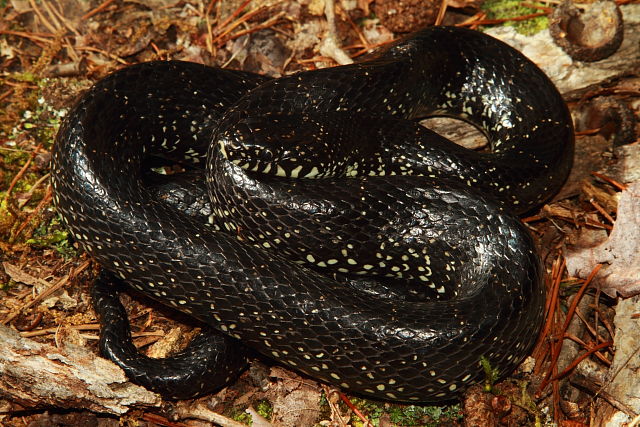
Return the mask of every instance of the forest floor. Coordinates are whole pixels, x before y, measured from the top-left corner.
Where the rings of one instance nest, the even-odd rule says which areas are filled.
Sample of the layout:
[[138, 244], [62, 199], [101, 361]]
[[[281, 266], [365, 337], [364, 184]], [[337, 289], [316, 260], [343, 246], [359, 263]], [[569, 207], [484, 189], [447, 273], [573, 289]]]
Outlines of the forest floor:
[[[97, 354], [98, 328], [87, 291], [99, 267], [83, 253], [63, 226], [53, 206], [49, 164], [57, 129], [75, 99], [95, 81], [122, 67], [144, 61], [178, 59], [278, 76], [333, 65], [358, 57], [406, 33], [436, 22], [479, 29], [514, 24], [524, 44], [547, 28], [553, 5], [512, 1], [451, 1], [445, 9], [439, 1], [343, 0], [335, 4], [335, 28], [322, 0], [214, 0], [90, 1], [68, 0], [0, 0], [0, 255], [0, 327], [8, 326], [25, 339], [60, 349], [72, 344]], [[640, 410], [604, 388], [614, 356], [616, 294], [631, 297], [637, 292], [594, 280], [609, 263], [585, 260], [586, 267], [566, 267], [576, 259], [569, 249], [588, 235], [594, 246], [610, 237], [619, 217], [618, 202], [640, 173], [634, 165], [621, 172], [621, 163], [637, 155], [640, 97], [638, 39], [630, 52], [613, 72], [584, 85], [559, 85], [577, 123], [576, 170], [560, 195], [538, 212], [523, 220], [536, 238], [548, 273], [546, 322], [533, 354], [513, 376], [491, 386], [488, 393], [477, 387], [466, 392], [459, 402], [444, 406], [418, 406], [376, 402], [344, 394], [279, 366], [273, 361], [257, 358], [237, 382], [216, 394], [186, 402], [162, 401], [158, 399], [102, 410], [62, 396], [15, 398], [20, 386], [0, 379], [0, 425], [14, 426], [87, 425], [230, 425], [331, 426], [524, 425], [558, 423], [565, 425], [596, 425], [616, 412], [632, 420]], [[138, 346], [153, 355], [182, 344], [193, 328], [172, 318], [172, 314], [145, 298], [124, 296]], [[639, 244], [632, 219], [629, 228], [618, 233]], [[626, 10], [638, 14], [639, 1], [630, 1]], [[588, 75], [592, 66], [586, 62], [578, 67]], [[615, 273], [629, 278], [633, 273], [623, 269]], [[335, 35], [336, 44], [327, 43], [328, 35]]]

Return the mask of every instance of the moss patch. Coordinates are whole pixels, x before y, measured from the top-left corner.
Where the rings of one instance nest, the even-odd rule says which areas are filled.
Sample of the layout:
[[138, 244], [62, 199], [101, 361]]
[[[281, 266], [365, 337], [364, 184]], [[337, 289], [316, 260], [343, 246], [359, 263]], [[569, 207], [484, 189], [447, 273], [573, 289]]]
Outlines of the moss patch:
[[[487, 19], [501, 19], [518, 17], [540, 12], [540, 10], [528, 7], [522, 6], [522, 2], [517, 0], [486, 0], [481, 8], [487, 13]], [[526, 35], [532, 35], [543, 29], [548, 27], [548, 18], [545, 16], [542, 16], [520, 21], [507, 21], [504, 25], [512, 26], [520, 33]]]

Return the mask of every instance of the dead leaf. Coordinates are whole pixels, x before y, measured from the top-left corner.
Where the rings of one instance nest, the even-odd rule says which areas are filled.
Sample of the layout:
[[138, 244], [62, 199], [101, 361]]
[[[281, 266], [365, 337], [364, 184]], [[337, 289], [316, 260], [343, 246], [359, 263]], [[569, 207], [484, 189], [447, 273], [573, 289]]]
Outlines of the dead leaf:
[[318, 406], [321, 395], [320, 389], [317, 384], [311, 381], [279, 367], [273, 367], [270, 372], [270, 376], [278, 379], [277, 384], [269, 391], [273, 394], [269, 398], [273, 406], [273, 412], [272, 423], [279, 426], [292, 426], [314, 425], [320, 413]]
[[16, 282], [31, 286], [44, 286], [48, 287], [51, 285], [49, 283], [26, 272], [19, 267], [13, 264], [6, 262], [2, 262], [6, 273], [10, 278]]
[[179, 352], [184, 346], [185, 336], [185, 332], [181, 327], [171, 328], [171, 330], [163, 334], [161, 338], [151, 345], [146, 355], [153, 358], [165, 358], [174, 353]]
[[625, 298], [640, 294], [640, 226], [640, 181], [632, 184], [622, 192], [617, 211], [617, 219], [608, 239], [599, 245], [588, 247], [584, 244], [579, 243], [574, 247], [567, 250], [566, 258], [569, 275], [579, 277], [586, 278], [593, 269], [595, 265], [601, 263], [605, 265], [594, 279], [594, 283], [601, 287], [602, 291], [612, 297], [619, 295]]

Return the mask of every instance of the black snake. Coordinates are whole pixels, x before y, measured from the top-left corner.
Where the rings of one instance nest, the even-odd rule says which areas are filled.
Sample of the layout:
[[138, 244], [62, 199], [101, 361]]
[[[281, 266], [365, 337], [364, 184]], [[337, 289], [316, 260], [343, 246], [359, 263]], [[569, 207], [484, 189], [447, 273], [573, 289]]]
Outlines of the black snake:
[[[544, 300], [543, 271], [529, 232], [515, 216], [540, 206], [557, 191], [571, 170], [574, 130], [568, 110], [550, 79], [522, 54], [488, 35], [460, 28], [434, 27], [423, 30], [356, 64], [299, 73], [277, 79], [176, 61], [147, 63], [125, 68], [100, 81], [79, 100], [61, 127], [53, 156], [54, 202], [64, 221], [82, 247], [113, 277], [231, 337], [217, 339], [231, 346], [235, 340], [298, 371], [364, 396], [408, 402], [446, 400], [485, 375], [477, 362], [484, 356], [502, 376], [513, 370], [531, 348], [542, 321]], [[436, 115], [456, 116], [475, 124], [489, 138], [492, 153], [469, 152], [419, 125], [416, 119]], [[151, 178], [149, 158], [178, 162], [191, 171], [207, 165], [207, 187], [212, 204], [187, 212], [207, 189], [191, 181], [166, 191]], [[220, 386], [232, 375], [226, 371], [215, 381], [190, 379], [186, 387], [199, 390], [203, 382]], [[220, 356], [221, 364], [237, 370], [243, 365], [240, 356]], [[203, 223], [201, 214], [211, 212], [209, 225]]]

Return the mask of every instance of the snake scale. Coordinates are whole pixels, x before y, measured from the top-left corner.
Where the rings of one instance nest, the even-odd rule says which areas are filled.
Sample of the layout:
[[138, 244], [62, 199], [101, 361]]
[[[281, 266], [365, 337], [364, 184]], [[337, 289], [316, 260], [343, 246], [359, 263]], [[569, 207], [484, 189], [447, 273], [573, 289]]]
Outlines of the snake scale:
[[[449, 27], [430, 27], [397, 42], [356, 64], [297, 73], [277, 79], [176, 61], [146, 63], [124, 68], [103, 79], [81, 97], [60, 128], [53, 156], [54, 203], [76, 241], [104, 267], [104, 282], [123, 282], [224, 334], [204, 345], [211, 354], [220, 342], [225, 347], [214, 363], [236, 371], [245, 363], [232, 350], [237, 342], [304, 374], [363, 396], [405, 402], [434, 402], [452, 399], [468, 385], [485, 377], [478, 361], [484, 356], [502, 376], [511, 372], [531, 349], [542, 321], [544, 301], [543, 271], [531, 235], [516, 216], [536, 208], [557, 192], [570, 171], [573, 153], [573, 129], [569, 112], [556, 88], [541, 70], [516, 50], [481, 32]], [[454, 116], [474, 124], [487, 136], [491, 153], [468, 151], [416, 123], [426, 116]], [[163, 190], [151, 178], [149, 159], [178, 163], [201, 179]], [[194, 394], [207, 384], [221, 387], [234, 373], [225, 372], [200, 380], [198, 373], [180, 381]], [[138, 368], [155, 382], [164, 378], [143, 362]], [[125, 314], [118, 314], [103, 323], [107, 333]], [[193, 213], [188, 210], [203, 193], [209, 197]]]

